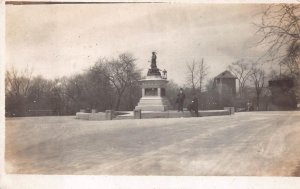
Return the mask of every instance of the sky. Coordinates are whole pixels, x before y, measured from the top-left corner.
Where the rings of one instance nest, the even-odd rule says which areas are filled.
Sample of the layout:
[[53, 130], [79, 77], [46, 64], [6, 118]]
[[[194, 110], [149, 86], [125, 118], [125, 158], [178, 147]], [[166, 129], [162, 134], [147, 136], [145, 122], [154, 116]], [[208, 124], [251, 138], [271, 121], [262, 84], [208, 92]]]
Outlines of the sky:
[[213, 77], [225, 70], [229, 64], [241, 58], [255, 60], [264, 53], [265, 49], [256, 44], [259, 38], [255, 33], [257, 28], [253, 23], [259, 23], [260, 15], [265, 5], [249, 4], [184, 4], [166, 3], [160, 4], [156, 3], [128, 4], [103, 4], [29, 5], [6, 5], [6, 70], [13, 66], [20, 71], [26, 67], [33, 68], [33, 75], [41, 75], [48, 79], [82, 73], [95, 63], [98, 59], [104, 57], [108, 58], [115, 57], [122, 53], [131, 53], [135, 57], [138, 68], [142, 69], [144, 75], [150, 66], [151, 52], [157, 51], [157, 67], [168, 70], [168, 78], [183, 86], [186, 79], [186, 64], [194, 60], [200, 62], [202, 58], [209, 67], [209, 78]]

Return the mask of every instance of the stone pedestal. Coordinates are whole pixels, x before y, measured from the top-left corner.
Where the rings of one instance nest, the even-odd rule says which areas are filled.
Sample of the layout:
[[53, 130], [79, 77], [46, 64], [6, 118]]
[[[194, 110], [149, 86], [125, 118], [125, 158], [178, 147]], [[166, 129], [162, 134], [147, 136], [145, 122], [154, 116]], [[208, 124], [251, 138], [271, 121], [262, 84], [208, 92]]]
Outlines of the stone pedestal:
[[141, 119], [142, 118], [141, 109], [138, 109], [134, 110], [134, 119]]
[[235, 113], [235, 108], [233, 107], [223, 107], [225, 108], [223, 109], [228, 111], [230, 115]]
[[171, 105], [166, 97], [166, 84], [169, 82], [165, 79], [162, 79], [161, 75], [149, 75], [145, 78], [147, 79], [140, 80], [140, 82], [142, 90], [142, 97], [139, 102], [137, 106], [135, 108], [136, 110], [139, 109], [143, 111], [167, 111]]

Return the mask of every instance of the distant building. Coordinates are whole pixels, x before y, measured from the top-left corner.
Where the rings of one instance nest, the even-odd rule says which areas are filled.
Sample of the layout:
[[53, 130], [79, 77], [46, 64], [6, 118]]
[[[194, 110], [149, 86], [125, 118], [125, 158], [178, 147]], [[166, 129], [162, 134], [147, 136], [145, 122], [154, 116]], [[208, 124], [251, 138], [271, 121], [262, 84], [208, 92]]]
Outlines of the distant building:
[[214, 87], [216, 91], [217, 99], [217, 104], [218, 104], [220, 108], [227, 106], [234, 106], [234, 100], [236, 96], [236, 79], [237, 79], [230, 71], [226, 70], [218, 75], [214, 78]]

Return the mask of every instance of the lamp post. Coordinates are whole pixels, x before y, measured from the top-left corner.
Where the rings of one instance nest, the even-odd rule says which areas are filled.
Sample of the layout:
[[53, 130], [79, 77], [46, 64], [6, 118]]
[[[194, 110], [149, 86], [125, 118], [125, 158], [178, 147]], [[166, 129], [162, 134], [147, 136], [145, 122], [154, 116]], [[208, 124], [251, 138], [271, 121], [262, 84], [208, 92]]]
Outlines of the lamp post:
[[33, 110], [34, 112], [34, 116], [36, 116], [36, 100], [34, 100], [33, 103], [34, 103]]

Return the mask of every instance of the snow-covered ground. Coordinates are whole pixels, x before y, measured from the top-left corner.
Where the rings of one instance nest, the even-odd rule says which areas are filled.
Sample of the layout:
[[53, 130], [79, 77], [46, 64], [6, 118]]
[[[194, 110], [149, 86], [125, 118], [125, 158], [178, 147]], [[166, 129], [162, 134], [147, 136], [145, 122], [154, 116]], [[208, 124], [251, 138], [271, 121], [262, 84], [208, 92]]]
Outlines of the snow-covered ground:
[[249, 112], [239, 113], [229, 116], [217, 116], [213, 117], [127, 120], [95, 121], [77, 120], [74, 116], [66, 117], [42, 117], [10, 118], [6, 119], [6, 172], [11, 173], [44, 174], [91, 174], [114, 175], [235, 175], [270, 176], [274, 175], [281, 176], [290, 176], [297, 173], [296, 169], [300, 162], [300, 112], [287, 112]]

